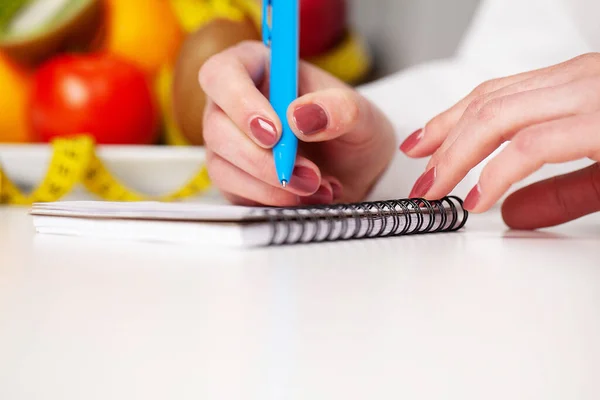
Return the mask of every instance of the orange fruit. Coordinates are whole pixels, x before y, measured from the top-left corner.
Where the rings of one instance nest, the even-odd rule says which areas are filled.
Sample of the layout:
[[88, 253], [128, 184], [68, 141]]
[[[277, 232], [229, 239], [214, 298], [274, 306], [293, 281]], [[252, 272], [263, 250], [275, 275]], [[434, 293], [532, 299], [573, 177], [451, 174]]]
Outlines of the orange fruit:
[[29, 98], [30, 82], [28, 74], [13, 63], [7, 56], [0, 52], [0, 86], [2, 89], [0, 96], [0, 142], [5, 143], [24, 143], [33, 141], [33, 136], [29, 127], [27, 117], [27, 110]]
[[170, 1], [164, 0], [104, 0], [106, 6], [104, 48], [111, 53], [119, 55], [136, 63], [151, 76], [155, 76], [163, 65], [174, 62], [184, 37], [184, 33], [171, 6]]

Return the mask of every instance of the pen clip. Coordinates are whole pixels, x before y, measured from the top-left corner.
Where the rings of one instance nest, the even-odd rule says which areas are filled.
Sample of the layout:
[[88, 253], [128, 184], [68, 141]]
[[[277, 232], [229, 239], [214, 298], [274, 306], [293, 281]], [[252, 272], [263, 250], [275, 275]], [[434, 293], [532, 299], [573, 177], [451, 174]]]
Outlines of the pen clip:
[[270, 47], [272, 39], [271, 32], [272, 34], [272, 14], [273, 0], [263, 0], [263, 14], [262, 35], [265, 46]]

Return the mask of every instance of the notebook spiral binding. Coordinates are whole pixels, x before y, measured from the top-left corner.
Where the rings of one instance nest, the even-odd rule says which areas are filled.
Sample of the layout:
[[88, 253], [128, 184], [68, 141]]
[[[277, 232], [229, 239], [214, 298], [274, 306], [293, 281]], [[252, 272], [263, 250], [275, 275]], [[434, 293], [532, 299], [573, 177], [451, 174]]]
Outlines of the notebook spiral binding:
[[304, 243], [347, 240], [375, 238], [430, 233], [451, 232], [460, 230], [465, 226], [469, 214], [463, 207], [463, 202], [459, 197], [449, 196], [440, 200], [430, 201], [423, 199], [409, 199], [343, 204], [275, 209], [267, 211], [269, 221], [272, 227], [270, 245], [280, 245]]

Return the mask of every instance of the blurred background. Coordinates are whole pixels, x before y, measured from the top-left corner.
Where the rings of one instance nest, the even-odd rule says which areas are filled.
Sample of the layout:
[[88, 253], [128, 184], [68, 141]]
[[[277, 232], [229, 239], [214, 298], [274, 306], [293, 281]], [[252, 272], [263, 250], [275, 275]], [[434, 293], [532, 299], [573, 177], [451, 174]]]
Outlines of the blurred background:
[[[209, 57], [243, 40], [260, 38], [261, 0], [0, 0], [0, 143], [45, 143], [59, 137], [88, 134], [97, 144], [203, 146], [202, 117], [204, 95], [196, 82], [198, 70]], [[301, 0], [301, 57], [351, 84], [359, 84], [417, 63], [451, 55], [466, 31], [479, 0]]]
[[367, 39], [374, 58], [377, 76], [392, 73], [405, 67], [429, 60], [446, 57], [452, 55], [469, 25], [480, 0], [351, 0], [351, 22]]

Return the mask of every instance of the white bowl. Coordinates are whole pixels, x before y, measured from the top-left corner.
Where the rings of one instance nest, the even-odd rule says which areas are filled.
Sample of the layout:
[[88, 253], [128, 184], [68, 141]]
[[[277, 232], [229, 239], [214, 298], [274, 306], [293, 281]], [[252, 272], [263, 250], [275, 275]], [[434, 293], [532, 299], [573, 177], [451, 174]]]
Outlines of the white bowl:
[[[178, 189], [203, 167], [205, 159], [205, 150], [200, 147], [151, 146], [98, 146], [96, 150], [97, 154], [109, 171], [127, 187], [150, 196], [166, 194]], [[25, 191], [29, 191], [40, 183], [45, 176], [52, 151], [51, 146], [44, 144], [22, 145], [18, 144], [12, 145], [0, 145], [0, 165], [11, 180]], [[87, 197], [86, 192], [79, 187], [71, 196]]]

